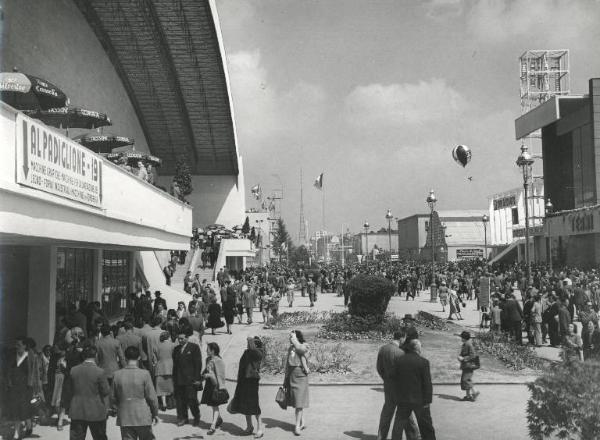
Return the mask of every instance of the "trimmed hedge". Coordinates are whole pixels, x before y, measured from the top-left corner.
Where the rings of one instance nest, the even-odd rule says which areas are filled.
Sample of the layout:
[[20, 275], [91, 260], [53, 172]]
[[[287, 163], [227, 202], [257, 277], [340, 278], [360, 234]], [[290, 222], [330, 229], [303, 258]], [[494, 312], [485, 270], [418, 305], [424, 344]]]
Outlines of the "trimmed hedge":
[[594, 361], [561, 363], [528, 385], [531, 395], [527, 407], [527, 417], [530, 437], [535, 440], [540, 440], [548, 438], [592, 440], [600, 438], [600, 382], [600, 362]]
[[355, 277], [348, 282], [346, 286], [350, 294], [350, 300], [349, 311], [351, 315], [361, 317], [374, 317], [383, 318], [387, 309], [388, 304], [395, 290], [395, 285], [389, 280], [381, 276], [367, 275], [362, 274]]

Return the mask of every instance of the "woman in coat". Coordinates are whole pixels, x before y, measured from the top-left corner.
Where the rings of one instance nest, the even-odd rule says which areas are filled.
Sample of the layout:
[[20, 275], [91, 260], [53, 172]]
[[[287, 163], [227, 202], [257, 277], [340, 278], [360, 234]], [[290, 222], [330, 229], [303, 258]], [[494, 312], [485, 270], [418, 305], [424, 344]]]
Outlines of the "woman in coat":
[[289, 334], [290, 345], [287, 352], [285, 385], [288, 391], [288, 405], [295, 408], [295, 421], [296, 421], [294, 433], [300, 436], [300, 431], [305, 429], [304, 417], [303, 410], [309, 407], [309, 391], [308, 376], [309, 372], [307, 362], [308, 346], [305, 342], [302, 332], [298, 330], [294, 330]]
[[7, 418], [14, 422], [15, 438], [23, 438], [30, 435], [33, 429], [32, 420], [32, 412], [30, 406], [30, 402], [33, 396], [42, 392], [39, 358], [28, 343], [28, 338], [17, 338], [15, 345], [16, 350], [8, 365], [7, 378], [7, 402], [11, 402], [7, 407]]
[[256, 431], [255, 438], [262, 438], [264, 434], [261, 422], [261, 410], [259, 404], [259, 393], [260, 367], [263, 357], [262, 346], [262, 342], [260, 338], [256, 336], [247, 338], [247, 348], [244, 352], [240, 360], [239, 364], [236, 389], [229, 409], [233, 413], [239, 413], [245, 415], [247, 426], [245, 433], [249, 435], [254, 432], [252, 417], [256, 417]]
[[465, 401], [475, 401], [480, 393], [476, 391], [473, 385], [473, 375], [474, 369], [470, 368], [469, 364], [476, 356], [474, 348], [470, 340], [471, 336], [468, 331], [463, 331], [460, 335], [462, 342], [461, 350], [457, 359], [460, 363], [460, 368], [462, 372], [461, 377], [461, 389], [465, 391], [466, 393], [462, 400]]
[[173, 394], [174, 390], [173, 377], [172, 379], [173, 369], [173, 351], [176, 344], [172, 341], [170, 333], [168, 331], [164, 331], [160, 336], [160, 342], [157, 346], [155, 355], [157, 362], [155, 366], [156, 384], [156, 394], [158, 398], [159, 407], [161, 411], [166, 411], [166, 401], [167, 397]]
[[229, 287], [230, 283], [228, 282], [227, 296], [223, 302], [222, 306], [223, 310], [223, 315], [225, 319], [226, 326], [228, 334], [231, 334], [231, 330], [230, 326], [233, 324], [236, 311], [236, 295], [229, 292], [230, 291]]
[[211, 342], [207, 346], [207, 357], [206, 366], [202, 376], [206, 380], [204, 389], [200, 403], [212, 407], [213, 415], [211, 426], [207, 433], [211, 435], [223, 424], [223, 420], [220, 415], [219, 405], [227, 402], [219, 402], [214, 400], [213, 392], [218, 389], [225, 389], [225, 374], [226, 376], [225, 364], [220, 355], [220, 348], [217, 343]]
[[216, 297], [210, 297], [210, 303], [208, 307], [208, 312], [207, 327], [211, 329], [211, 334], [215, 336], [215, 329], [223, 327], [225, 325], [221, 319], [221, 307], [216, 301]]

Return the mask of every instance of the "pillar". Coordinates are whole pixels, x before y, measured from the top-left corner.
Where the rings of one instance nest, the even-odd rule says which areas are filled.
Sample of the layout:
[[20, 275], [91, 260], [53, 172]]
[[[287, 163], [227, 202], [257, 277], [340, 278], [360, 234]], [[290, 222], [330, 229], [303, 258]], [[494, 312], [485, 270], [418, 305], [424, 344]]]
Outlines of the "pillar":
[[56, 325], [56, 287], [57, 265], [57, 246], [38, 246], [31, 247], [29, 255], [29, 294], [28, 309], [27, 330], [28, 336], [32, 337], [40, 348], [45, 345], [53, 342]]
[[93, 301], [99, 301], [102, 305], [103, 282], [103, 249], [94, 249], [93, 252], [93, 293]]

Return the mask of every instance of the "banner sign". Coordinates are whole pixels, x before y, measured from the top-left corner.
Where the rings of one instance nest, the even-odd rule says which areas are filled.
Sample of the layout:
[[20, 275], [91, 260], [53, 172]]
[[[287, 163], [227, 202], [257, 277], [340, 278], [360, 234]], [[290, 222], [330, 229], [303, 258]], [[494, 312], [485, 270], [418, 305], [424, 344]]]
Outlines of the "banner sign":
[[17, 183], [92, 206], [101, 207], [102, 203], [102, 159], [83, 146], [55, 132], [43, 124], [18, 113], [16, 129], [16, 149]]
[[469, 259], [484, 258], [484, 250], [479, 248], [463, 248], [461, 249], [457, 249], [456, 252], [456, 258], [459, 260]]
[[485, 307], [489, 308], [490, 302], [490, 293], [491, 288], [490, 287], [490, 277], [480, 277], [480, 283], [479, 306], [480, 308]]

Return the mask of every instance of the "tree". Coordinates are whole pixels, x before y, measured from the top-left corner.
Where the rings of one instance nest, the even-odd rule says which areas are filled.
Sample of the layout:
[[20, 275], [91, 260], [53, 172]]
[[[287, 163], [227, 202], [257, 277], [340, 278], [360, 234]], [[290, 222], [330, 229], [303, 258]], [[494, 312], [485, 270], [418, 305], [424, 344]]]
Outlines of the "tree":
[[292, 241], [288, 232], [284, 221], [280, 217], [277, 222], [273, 237], [273, 244], [272, 242], [273, 249], [279, 257], [287, 251], [292, 251], [293, 245]]
[[243, 234], [247, 235], [250, 231], [249, 217], [247, 216], [241, 230], [242, 234]]
[[304, 266], [308, 267], [309, 262], [310, 258], [309, 252], [305, 245], [300, 245], [302, 246], [294, 247], [290, 254], [289, 263], [293, 266]]
[[174, 178], [174, 181], [177, 183], [181, 200], [185, 202], [185, 197], [191, 194], [193, 190], [192, 183], [191, 173], [190, 168], [186, 160], [182, 157], [177, 160]]

